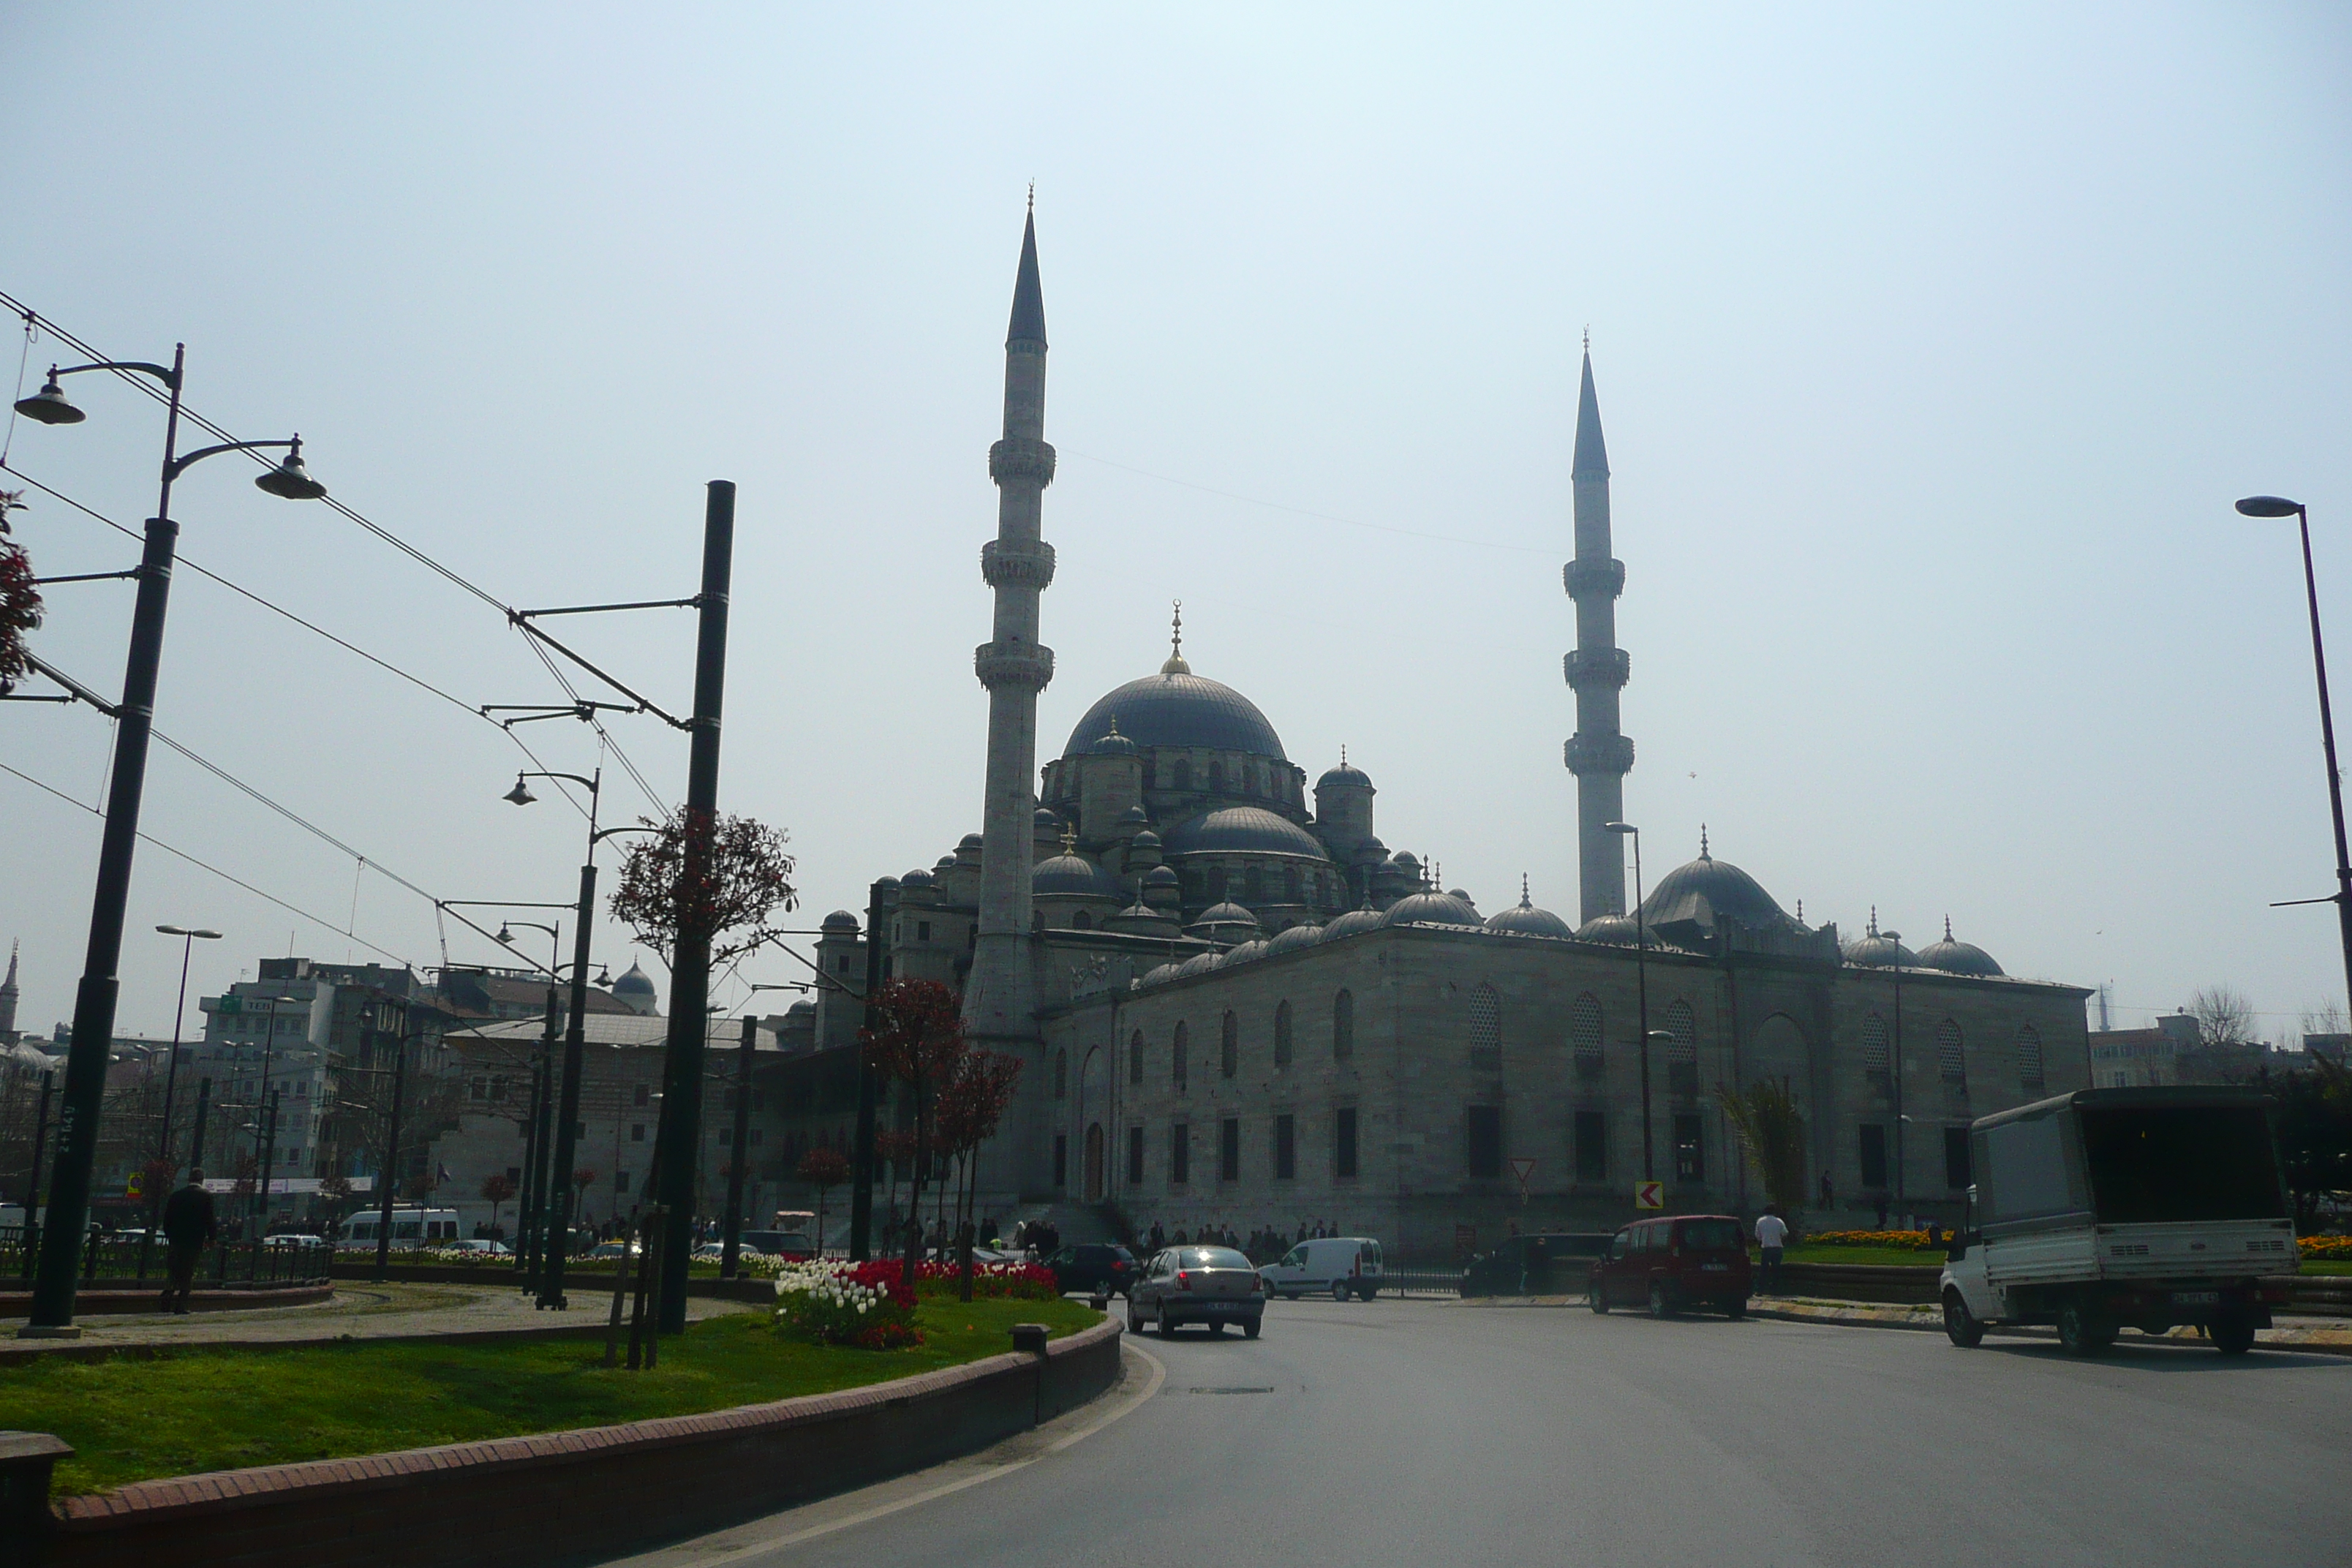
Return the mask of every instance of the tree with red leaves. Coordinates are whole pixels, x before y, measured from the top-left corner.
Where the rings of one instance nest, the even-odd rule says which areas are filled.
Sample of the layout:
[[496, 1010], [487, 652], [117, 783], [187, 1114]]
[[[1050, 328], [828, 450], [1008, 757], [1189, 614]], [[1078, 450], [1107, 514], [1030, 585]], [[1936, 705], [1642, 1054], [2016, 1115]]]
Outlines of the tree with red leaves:
[[907, 1278], [914, 1278], [920, 1253], [919, 1205], [935, 1121], [934, 1100], [940, 1089], [952, 1080], [966, 1049], [959, 1003], [954, 992], [940, 983], [901, 979], [886, 982], [873, 1005], [879, 1027], [860, 1029], [865, 1063], [882, 1079], [907, 1084], [913, 1102], [915, 1147], [906, 1251]]
[[971, 1209], [976, 1202], [977, 1154], [980, 1145], [994, 1134], [1010, 1102], [1023, 1065], [1018, 1058], [992, 1051], [977, 1050], [965, 1052], [939, 1092], [936, 1117], [941, 1152], [962, 1163], [962, 1191], [958, 1194], [961, 1300], [971, 1300]]
[[698, 876], [688, 879], [688, 818], [683, 807], [660, 823], [639, 819], [652, 833], [631, 843], [623, 858], [610, 906], [612, 914], [667, 957], [675, 953], [680, 931], [700, 933], [711, 942], [709, 963], [716, 967], [779, 939], [782, 933], [769, 923], [771, 916], [797, 908], [797, 889], [790, 883], [796, 861], [784, 848], [786, 834], [747, 816], [715, 815], [707, 826], [709, 849]]
[[815, 1241], [820, 1257], [823, 1253], [827, 1193], [849, 1178], [850, 1161], [841, 1150], [826, 1145], [811, 1148], [798, 1163], [796, 1173], [801, 1180], [815, 1188], [817, 1198]]
[[7, 515], [23, 507], [22, 491], [0, 491], [0, 694], [6, 694], [29, 670], [24, 635], [42, 625], [43, 604], [27, 555], [21, 546], [5, 537], [12, 531]]

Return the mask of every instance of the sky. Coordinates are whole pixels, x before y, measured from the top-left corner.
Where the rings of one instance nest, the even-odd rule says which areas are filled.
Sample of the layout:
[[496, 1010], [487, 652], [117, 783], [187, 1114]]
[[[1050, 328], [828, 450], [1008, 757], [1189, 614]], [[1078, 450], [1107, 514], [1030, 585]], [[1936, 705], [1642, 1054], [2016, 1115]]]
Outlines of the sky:
[[[266, 957], [499, 962], [431, 900], [571, 900], [584, 824], [553, 792], [521, 812], [501, 799], [520, 767], [605, 773], [608, 822], [672, 805], [685, 788], [685, 737], [644, 714], [607, 721], [654, 799], [573, 720], [501, 730], [471, 709], [565, 698], [499, 610], [690, 595], [708, 479], [740, 485], [720, 805], [789, 831], [807, 928], [880, 876], [929, 866], [979, 824], [986, 703], [970, 662], [991, 621], [977, 556], [996, 519], [984, 455], [1001, 429], [1003, 322], [1032, 181], [1050, 338], [1045, 531], [1060, 561], [1042, 614], [1057, 675], [1039, 701], [1041, 763], [1097, 695], [1159, 667], [1178, 598], [1191, 664], [1255, 700], [1311, 779], [1347, 752], [1379, 785], [1377, 831], [1478, 900], [1577, 910], [1566, 559], [1579, 346], [1588, 330], [1612, 469], [1632, 818], [1651, 882], [1708, 842], [1809, 921], [1975, 941], [2014, 973], [2100, 986], [2132, 1026], [2216, 983], [2245, 992], [2274, 1040], [2345, 991], [2341, 949], [2325, 907], [2269, 908], [2332, 892], [2327, 798], [2294, 527], [2231, 510], [2263, 490], [2310, 503], [2322, 615], [2352, 639], [2352, 16], [2331, 5], [1899, 7], [1024, 7], [0, 5], [0, 288], [116, 358], [188, 357], [188, 404], [246, 439], [302, 434], [313, 474], [414, 556], [328, 510], [261, 496], [234, 458], [192, 468], [174, 494], [184, 558], [383, 661], [370, 661], [192, 571], [174, 584], [156, 727], [345, 848], [158, 746], [142, 824], [137, 861], [119, 1028], [169, 1036], [182, 956], [154, 924], [205, 925], [184, 1015]], [[88, 707], [12, 702], [1, 717], [0, 938], [23, 943], [21, 1028], [69, 1017], [85, 943], [110, 726]], [[152, 508], [161, 411], [126, 387], [79, 377], [86, 425], [7, 428], [10, 468], [133, 530]], [[561, 622], [564, 641], [675, 712], [691, 702], [692, 616], [652, 610]], [[120, 687], [129, 589], [56, 584], [35, 650], [89, 685]], [[37, 489], [16, 530], [45, 575], [127, 567], [134, 542]], [[773, 1012], [804, 968], [772, 952], [728, 976], [714, 999]], [[45, 333], [20, 349], [19, 396], [67, 350]], [[618, 973], [636, 950], [606, 921], [593, 952]]]

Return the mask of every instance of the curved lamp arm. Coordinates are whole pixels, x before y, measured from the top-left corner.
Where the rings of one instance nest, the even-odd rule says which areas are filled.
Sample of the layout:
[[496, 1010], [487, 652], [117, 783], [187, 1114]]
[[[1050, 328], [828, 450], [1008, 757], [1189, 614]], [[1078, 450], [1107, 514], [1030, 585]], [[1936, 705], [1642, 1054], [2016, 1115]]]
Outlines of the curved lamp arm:
[[170, 368], [152, 362], [98, 362], [65, 368], [51, 365], [48, 378], [52, 384], [63, 375], [100, 371], [134, 371], [149, 375], [168, 387], [177, 389], [179, 375]]
[[299, 456], [300, 438], [297, 437], [288, 440], [241, 441], [218, 444], [200, 448], [174, 458], [167, 469], [168, 478], [175, 479], [192, 465], [209, 457], [236, 451], [281, 448], [290, 448]]

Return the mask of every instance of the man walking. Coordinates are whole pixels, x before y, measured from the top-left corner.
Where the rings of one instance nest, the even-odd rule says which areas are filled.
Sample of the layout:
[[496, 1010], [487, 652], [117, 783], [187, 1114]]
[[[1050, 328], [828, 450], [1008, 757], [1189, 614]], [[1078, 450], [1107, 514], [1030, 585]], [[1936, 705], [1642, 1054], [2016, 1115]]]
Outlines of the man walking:
[[191, 1168], [185, 1184], [172, 1194], [163, 1209], [162, 1226], [167, 1246], [168, 1282], [162, 1298], [163, 1310], [179, 1315], [187, 1315], [194, 1272], [203, 1248], [215, 1238], [217, 1228], [212, 1194], [204, 1187], [202, 1169]]
[[1774, 1205], [1767, 1205], [1756, 1223], [1755, 1233], [1761, 1255], [1761, 1278], [1759, 1287], [1759, 1293], [1778, 1293], [1780, 1287], [1780, 1269], [1788, 1226]]

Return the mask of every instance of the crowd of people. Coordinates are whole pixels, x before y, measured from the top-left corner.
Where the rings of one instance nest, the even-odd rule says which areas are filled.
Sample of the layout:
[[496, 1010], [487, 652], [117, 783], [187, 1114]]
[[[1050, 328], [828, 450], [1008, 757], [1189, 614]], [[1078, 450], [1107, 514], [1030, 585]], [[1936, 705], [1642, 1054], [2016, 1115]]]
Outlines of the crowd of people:
[[1277, 1225], [1259, 1227], [1244, 1238], [1230, 1225], [1210, 1224], [1191, 1234], [1181, 1226], [1171, 1235], [1156, 1220], [1145, 1238], [1147, 1250], [1155, 1252], [1167, 1246], [1202, 1245], [1224, 1246], [1244, 1252], [1255, 1265], [1274, 1264], [1294, 1246], [1307, 1241], [1346, 1234], [1334, 1221], [1300, 1221], [1294, 1236], [1286, 1236]]

